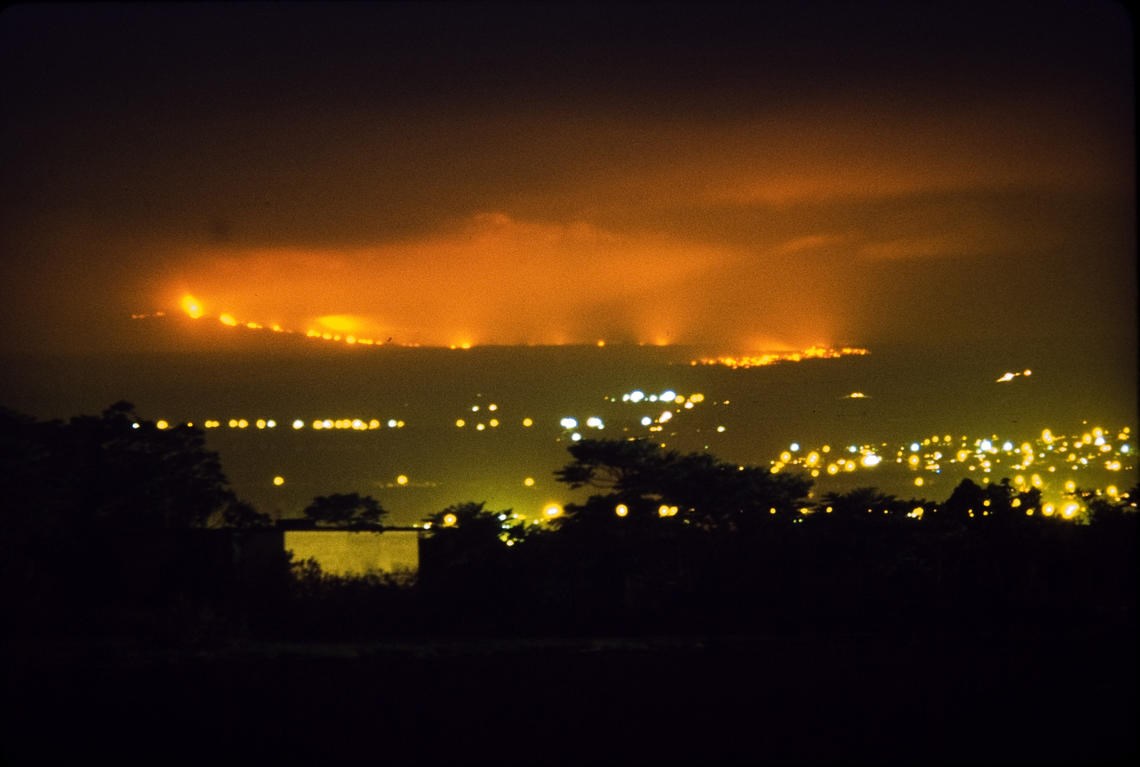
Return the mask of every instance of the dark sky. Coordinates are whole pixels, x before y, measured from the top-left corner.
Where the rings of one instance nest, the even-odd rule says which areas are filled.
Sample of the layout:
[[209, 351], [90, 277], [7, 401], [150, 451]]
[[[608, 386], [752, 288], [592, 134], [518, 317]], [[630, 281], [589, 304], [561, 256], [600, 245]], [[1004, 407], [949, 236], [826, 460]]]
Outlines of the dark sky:
[[184, 293], [196, 296], [207, 313], [299, 329], [334, 329], [425, 344], [619, 341], [715, 343], [737, 350], [825, 343], [1050, 343], [1059, 351], [1093, 342], [1133, 358], [1136, 350], [1135, 191], [1131, 18], [1115, 3], [793, 3], [601, 6], [440, 4], [222, 5], [24, 5], [0, 13], [3, 193], [0, 215], [0, 327], [4, 350], [113, 350], [136, 344], [121, 321], [132, 312], [176, 311]]

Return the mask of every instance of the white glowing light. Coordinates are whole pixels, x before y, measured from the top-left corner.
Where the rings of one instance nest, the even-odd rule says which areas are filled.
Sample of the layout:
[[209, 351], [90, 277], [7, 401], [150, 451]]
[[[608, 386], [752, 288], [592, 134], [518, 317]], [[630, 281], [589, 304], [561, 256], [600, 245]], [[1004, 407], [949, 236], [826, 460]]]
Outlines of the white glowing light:
[[559, 422], [563, 429], [569, 430], [574, 429], [579, 425], [576, 419], [572, 417], [564, 417]]

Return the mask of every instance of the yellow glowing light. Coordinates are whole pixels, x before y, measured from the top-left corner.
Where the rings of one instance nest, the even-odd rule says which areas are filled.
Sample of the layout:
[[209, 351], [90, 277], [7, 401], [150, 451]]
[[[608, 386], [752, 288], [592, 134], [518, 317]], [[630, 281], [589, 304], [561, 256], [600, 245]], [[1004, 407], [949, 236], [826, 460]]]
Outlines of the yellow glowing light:
[[267, 423], [265, 419], [257, 419], [254, 426], [258, 429], [262, 429], [266, 428]]
[[223, 313], [218, 318], [221, 323], [228, 326], [232, 327], [236, 327], [238, 324], [237, 320], [231, 315], [227, 313]]
[[278, 475], [274, 476], [272, 482], [274, 486], [282, 486], [285, 482], [284, 477]]
[[881, 463], [881, 457], [872, 453], [867, 453], [860, 458], [860, 463], [866, 468], [872, 468]]
[[326, 315], [317, 318], [315, 322], [328, 330], [338, 333], [351, 333], [357, 331], [361, 324], [359, 318], [349, 315]]
[[535, 478], [527, 476], [529, 477], [524, 478], [523, 482], [524, 486], [529, 487], [533, 487], [535, 484]]
[[164, 430], [169, 427], [169, 423], [166, 420], [160, 419], [156, 423], [156, 428], [160, 430]]
[[924, 478], [920, 476], [914, 479], [914, 484], [916, 487], [920, 487], [924, 485]]
[[530, 428], [534, 423], [532, 418], [527, 417], [522, 420], [522, 425], [526, 428]]
[[455, 422], [455, 426], [458, 428], [463, 428], [467, 425], [465, 420], [461, 418], [462, 419], [457, 419]]
[[457, 516], [453, 513], [446, 513], [443, 518], [443, 525], [447, 527], [451, 527], [457, 525]]
[[1050, 503], [1045, 503], [1042, 507], [1042, 511], [1043, 515], [1048, 516], [1052, 516], [1055, 511], [1055, 507], [1053, 503], [1049, 502]]
[[1069, 502], [1064, 505], [1062, 509], [1062, 516], [1066, 519], [1070, 519], [1080, 510], [1080, 506], [1075, 502]]
[[1069, 493], [1073, 493], [1076, 489], [1076, 482], [1070, 479], [1065, 482], [1064, 485], [1065, 492]]
[[199, 301], [191, 295], [187, 294], [181, 298], [181, 308], [186, 314], [192, 318], [197, 319], [203, 317], [203, 309]]
[[615, 512], [616, 516], [623, 518], [627, 516], [629, 512], [629, 507], [625, 504], [618, 504], [615, 508]]
[[410, 480], [405, 474], [401, 474], [396, 477], [396, 481], [397, 485], [402, 486], [406, 486]]
[[555, 503], [551, 503], [543, 508], [543, 514], [548, 518], [554, 518], [560, 515], [563, 511], [561, 506]]

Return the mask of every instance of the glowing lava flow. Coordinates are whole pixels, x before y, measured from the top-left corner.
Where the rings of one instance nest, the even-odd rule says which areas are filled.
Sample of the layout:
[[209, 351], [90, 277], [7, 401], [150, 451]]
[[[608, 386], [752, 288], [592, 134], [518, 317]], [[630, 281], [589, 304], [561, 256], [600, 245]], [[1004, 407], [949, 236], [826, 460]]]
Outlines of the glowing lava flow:
[[[312, 328], [303, 332], [285, 328], [275, 323], [267, 325], [259, 322], [242, 320], [227, 312], [223, 312], [215, 316], [206, 313], [202, 302], [192, 295], [186, 294], [180, 299], [180, 307], [185, 314], [193, 319], [215, 319], [224, 326], [254, 330], [267, 330], [276, 333], [300, 335], [321, 340], [346, 343], [352, 345], [360, 344], [368, 346], [386, 343], [365, 337], [358, 337], [349, 333], [324, 331]], [[151, 315], [131, 315], [137, 320]], [[341, 318], [340, 325], [346, 324]], [[162, 316], [161, 312], [154, 316]], [[340, 318], [327, 318], [331, 320]]]
[[[179, 303], [183, 313], [195, 320], [212, 319], [228, 327], [252, 330], [266, 330], [276, 333], [299, 335], [312, 339], [356, 346], [377, 346], [392, 345], [392, 339], [379, 340], [351, 332], [363, 329], [368, 323], [361, 318], [345, 315], [329, 315], [316, 318], [316, 323], [322, 327], [310, 327], [303, 331], [286, 328], [276, 323], [269, 324], [241, 319], [226, 311], [215, 315], [207, 313], [203, 302], [191, 294], [183, 294]], [[855, 347], [833, 348], [821, 345], [815, 345], [801, 351], [773, 352], [756, 355], [726, 356], [690, 360], [690, 365], [720, 365], [732, 368], [747, 368], [774, 364], [780, 362], [796, 362], [808, 359], [832, 359], [845, 356], [870, 354], [867, 349]], [[471, 349], [475, 344], [466, 337], [448, 347], [452, 349]], [[132, 314], [134, 319], [162, 316], [163, 312], [152, 314]], [[419, 343], [402, 343], [394, 345], [419, 348]], [[596, 342], [598, 349], [607, 345], [603, 339]]]
[[831, 359], [847, 356], [862, 356], [870, 353], [868, 349], [855, 347], [844, 347], [836, 349], [820, 345], [815, 345], [801, 351], [783, 352], [772, 352], [762, 354], [736, 357], [730, 356], [692, 360], [689, 365], [719, 365], [728, 367], [733, 369], [765, 366], [783, 362], [797, 362], [807, 359]]

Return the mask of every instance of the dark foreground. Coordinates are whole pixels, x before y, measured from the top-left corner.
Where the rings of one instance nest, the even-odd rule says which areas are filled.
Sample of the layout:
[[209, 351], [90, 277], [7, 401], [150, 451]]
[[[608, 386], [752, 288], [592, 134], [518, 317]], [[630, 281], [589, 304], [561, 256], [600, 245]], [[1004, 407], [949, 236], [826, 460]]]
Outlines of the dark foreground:
[[1136, 756], [1136, 653], [1130, 633], [1076, 628], [1028, 635], [876, 635], [687, 638], [403, 640], [355, 644], [248, 644], [202, 652], [133, 648], [123, 641], [80, 646], [8, 645], [2, 761], [121, 759], [186, 762], [362, 759], [381, 763], [434, 762], [537, 763], [932, 763], [1061, 764], [1126, 763]]

